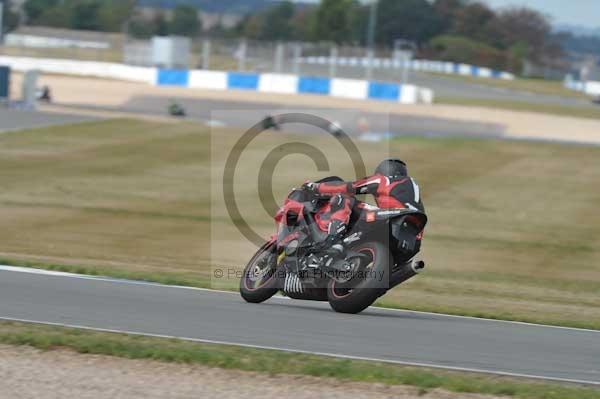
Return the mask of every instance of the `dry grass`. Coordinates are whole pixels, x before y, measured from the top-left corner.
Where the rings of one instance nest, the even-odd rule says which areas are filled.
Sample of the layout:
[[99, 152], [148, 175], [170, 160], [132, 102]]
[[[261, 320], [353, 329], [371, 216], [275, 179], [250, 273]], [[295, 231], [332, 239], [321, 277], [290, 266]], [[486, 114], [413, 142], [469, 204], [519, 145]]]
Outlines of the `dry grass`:
[[[407, 138], [386, 144], [364, 143], [362, 153], [369, 170], [388, 152], [405, 157], [420, 183], [431, 222], [426, 233], [424, 256], [430, 267], [426, 273], [389, 293], [382, 300], [390, 306], [600, 328], [600, 215], [596, 210], [600, 199], [600, 147], [484, 140]], [[215, 130], [212, 141], [206, 127], [189, 123], [169, 123], [117, 120], [7, 134], [0, 137], [0, 223], [0, 257], [7, 261], [31, 261], [35, 263], [76, 265], [136, 273], [175, 273], [205, 282], [214, 267], [239, 267], [249, 258], [254, 247], [242, 239], [222, 206], [220, 180], [223, 161], [240, 132], [228, 130]], [[329, 137], [286, 135], [270, 133], [247, 148], [237, 176], [236, 198], [243, 198], [242, 213], [264, 237], [272, 231], [272, 222], [257, 200], [257, 168], [270, 150], [280, 143], [303, 140], [325, 151], [332, 170], [349, 178], [354, 177], [349, 159]], [[291, 185], [324, 175], [305, 156], [291, 155], [278, 163], [274, 183], [275, 198], [279, 201]], [[213, 282], [218, 287], [234, 288], [236, 281], [223, 279]]]
[[0, 46], [0, 55], [20, 57], [49, 58], [104, 62], [123, 62], [123, 54], [121, 49], [91, 49], [69, 48], [36, 48], [16, 47]]
[[564, 82], [556, 80], [551, 80], [527, 78], [517, 78], [513, 80], [509, 80], [486, 78], [478, 78], [474, 77], [449, 74], [443, 74], [435, 73], [435, 75], [441, 76], [452, 79], [475, 84], [500, 88], [510, 90], [524, 91], [537, 94], [552, 95], [575, 98], [580, 98], [584, 99], [589, 97], [582, 93], [571, 90], [564, 87]]

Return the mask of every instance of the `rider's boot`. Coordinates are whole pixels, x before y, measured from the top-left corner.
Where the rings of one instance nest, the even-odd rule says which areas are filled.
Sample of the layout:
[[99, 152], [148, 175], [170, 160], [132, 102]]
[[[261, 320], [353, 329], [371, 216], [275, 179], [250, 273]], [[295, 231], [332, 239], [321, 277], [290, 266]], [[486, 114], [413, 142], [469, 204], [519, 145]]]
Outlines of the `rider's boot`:
[[342, 239], [347, 227], [346, 224], [338, 220], [333, 220], [335, 221], [330, 222], [328, 230], [328, 235], [323, 244], [325, 248], [325, 252], [333, 258], [338, 259], [344, 257], [345, 253], [345, 248]]

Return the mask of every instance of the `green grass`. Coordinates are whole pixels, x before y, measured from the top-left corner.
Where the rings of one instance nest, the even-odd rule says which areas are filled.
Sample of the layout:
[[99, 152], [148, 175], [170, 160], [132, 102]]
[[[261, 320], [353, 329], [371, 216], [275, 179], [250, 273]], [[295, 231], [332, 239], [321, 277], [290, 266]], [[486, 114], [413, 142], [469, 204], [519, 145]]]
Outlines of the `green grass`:
[[52, 58], [72, 60], [78, 60], [104, 62], [123, 62], [123, 54], [122, 49], [118, 48], [104, 49], [89, 49], [67, 48], [36, 48], [16, 47], [0, 46], [0, 55], [24, 57], [43, 58]]
[[106, 277], [129, 280], [141, 281], [157, 283], [167, 285], [192, 287], [203, 288], [211, 288], [211, 284], [210, 280], [201, 276], [190, 274], [163, 272], [134, 272], [124, 269], [112, 268], [104, 266], [94, 266], [90, 265], [84, 266], [25, 261], [6, 258], [0, 258], [0, 265], [40, 269], [45, 270], [62, 272], [101, 277]]
[[584, 99], [589, 97], [582, 93], [565, 88], [563, 81], [527, 78], [517, 78], [513, 80], [509, 80], [486, 78], [477, 78], [469, 76], [465, 76], [449, 74], [434, 73], [435, 75], [468, 83], [475, 84], [518, 91], [524, 91], [532, 93], [547, 95], [551, 95], [574, 98], [580, 98]]
[[213, 367], [260, 372], [275, 375], [284, 374], [334, 378], [342, 380], [397, 385], [408, 385], [421, 388], [423, 393], [438, 388], [460, 393], [477, 393], [527, 399], [600, 399], [600, 391], [577, 386], [566, 386], [550, 383], [533, 382], [511, 378], [452, 372], [422, 368], [408, 367], [382, 363], [333, 358], [271, 350], [264, 350], [222, 345], [188, 342], [179, 340], [90, 331], [59, 327], [10, 322], [0, 322], [0, 343], [14, 345], [27, 345], [43, 350], [59, 348], [68, 348], [83, 354], [100, 354], [135, 359], [150, 359], [159, 361], [198, 364]]
[[[173, 284], [236, 290], [237, 279], [213, 279], [213, 267], [242, 267], [256, 248], [241, 236], [224, 209], [218, 173], [240, 131], [218, 128], [212, 138], [207, 127], [192, 123], [163, 123], [133, 120], [114, 120], [24, 131], [0, 136], [0, 260], [13, 264]], [[533, 142], [411, 137], [384, 143], [361, 143], [361, 154], [369, 171], [387, 154], [404, 157], [420, 184], [430, 221], [426, 230], [422, 256], [428, 265], [425, 272], [385, 295], [381, 300], [382, 305], [400, 308], [600, 329], [600, 214], [596, 211], [600, 198], [600, 148]], [[261, 235], [267, 238], [273, 231], [273, 220], [257, 201], [256, 171], [273, 147], [292, 141], [303, 141], [307, 138], [272, 131], [249, 146], [235, 181], [241, 212]], [[291, 186], [335, 172], [353, 179], [351, 161], [330, 136], [310, 136], [310, 143], [325, 152], [333, 172], [319, 172], [306, 156], [287, 156], [278, 163], [274, 179], [274, 197], [279, 203]], [[211, 172], [217, 175], [211, 184]]]
[[591, 119], [600, 119], [600, 106], [594, 107], [590, 100], [590, 107], [581, 107], [545, 104], [539, 104], [522, 101], [512, 101], [484, 99], [475, 99], [452, 97], [436, 97], [435, 102], [441, 104], [459, 105], [502, 109], [514, 111], [522, 111], [542, 113], [563, 116]]

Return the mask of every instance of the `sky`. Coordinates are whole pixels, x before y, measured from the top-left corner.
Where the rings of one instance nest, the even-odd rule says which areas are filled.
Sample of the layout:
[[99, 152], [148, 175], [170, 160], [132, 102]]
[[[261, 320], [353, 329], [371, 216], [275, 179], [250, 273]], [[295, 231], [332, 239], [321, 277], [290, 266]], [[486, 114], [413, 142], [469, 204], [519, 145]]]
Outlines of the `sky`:
[[482, 0], [493, 8], [519, 5], [523, 5], [540, 11], [550, 16], [554, 24], [563, 24], [579, 26], [596, 29], [600, 27], [600, 0], [572, 0], [568, 1], [564, 0]]
[[[526, 6], [538, 10], [551, 17], [554, 24], [563, 25], [573, 25], [588, 28], [596, 29], [600, 28], [600, 0], [503, 0], [479, 0], [495, 8], [510, 6]], [[296, 1], [317, 2], [320, 0], [298, 0]]]

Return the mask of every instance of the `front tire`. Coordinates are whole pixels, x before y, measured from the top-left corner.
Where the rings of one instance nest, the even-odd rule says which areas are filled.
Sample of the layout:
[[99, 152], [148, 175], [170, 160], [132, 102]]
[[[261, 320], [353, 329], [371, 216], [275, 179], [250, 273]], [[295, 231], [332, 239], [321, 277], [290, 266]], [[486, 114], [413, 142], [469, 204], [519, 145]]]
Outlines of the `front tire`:
[[374, 303], [377, 298], [384, 294], [387, 290], [389, 279], [389, 267], [392, 257], [388, 248], [380, 242], [367, 242], [365, 243], [360, 243], [351, 248], [350, 251], [362, 254], [365, 258], [361, 258], [359, 267], [354, 271], [355, 277], [347, 282], [342, 282], [332, 279], [329, 281], [327, 290], [328, 300], [331, 308], [337, 312], [354, 314], [359, 313]]
[[276, 246], [274, 242], [266, 242], [256, 253], [251, 259], [244, 269], [243, 274], [240, 280], [240, 293], [243, 299], [250, 303], [261, 303], [275, 295], [278, 291], [276, 274], [277, 264], [277, 257]]

